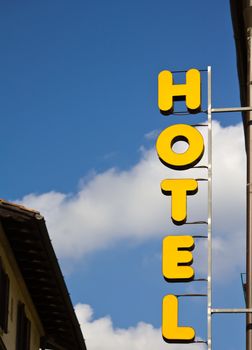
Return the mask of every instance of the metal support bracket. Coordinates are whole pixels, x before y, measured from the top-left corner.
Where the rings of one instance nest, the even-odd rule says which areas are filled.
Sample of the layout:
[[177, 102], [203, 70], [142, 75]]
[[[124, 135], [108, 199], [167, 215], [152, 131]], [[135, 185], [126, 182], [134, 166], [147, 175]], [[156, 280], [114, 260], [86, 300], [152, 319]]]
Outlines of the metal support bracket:
[[218, 113], [235, 112], [239, 112], [252, 111], [252, 107], [232, 107], [230, 108], [212, 108], [211, 111], [213, 113]]
[[229, 309], [213, 308], [215, 309], [211, 309], [211, 313], [213, 314], [214, 313], [252, 313], [252, 309], [251, 308], [249, 309], [243, 308]]

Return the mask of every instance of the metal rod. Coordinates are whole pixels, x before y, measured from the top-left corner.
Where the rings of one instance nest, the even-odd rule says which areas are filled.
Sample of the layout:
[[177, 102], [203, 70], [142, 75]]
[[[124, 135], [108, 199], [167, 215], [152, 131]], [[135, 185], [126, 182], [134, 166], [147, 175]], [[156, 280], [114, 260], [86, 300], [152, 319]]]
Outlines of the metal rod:
[[208, 127], [208, 124], [203, 123], [199, 123], [197, 124], [191, 124], [191, 126], [196, 127]]
[[208, 306], [207, 309], [207, 329], [208, 327], [207, 336], [208, 337], [207, 346], [208, 350], [211, 350], [212, 346], [212, 117], [211, 112], [212, 114], [211, 99], [211, 68], [212, 67], [208, 66], [208, 275], [207, 292], [208, 296], [207, 301]]
[[[170, 72], [175, 73], [185, 73], [189, 70], [188, 69], [186, 70], [173, 70]], [[204, 69], [196, 69], [201, 72], [205, 72], [208, 70]]]
[[[247, 179], [246, 200], [247, 204], [246, 237], [246, 305], [247, 310], [252, 308], [252, 184], [251, 186], [252, 178], [252, 133], [251, 126], [252, 118], [252, 114], [249, 110], [245, 115], [244, 125], [245, 131], [245, 137], [247, 156]], [[252, 102], [252, 42], [251, 12], [246, 11], [251, 10], [252, 2], [251, 0], [247, 0], [246, 5], [245, 12], [249, 15], [250, 19], [247, 23], [245, 20], [245, 25], [246, 27], [245, 32], [247, 36], [247, 75], [246, 80], [247, 86], [246, 97], [246, 104], [250, 106]], [[252, 314], [247, 312], [246, 317], [246, 350], [252, 350]]]
[[209, 223], [206, 221], [196, 221], [192, 222], [185, 222], [184, 225], [203, 225], [201, 224], [205, 225], [203, 224], [207, 225]]
[[195, 278], [195, 279], [191, 281], [193, 282], [197, 281], [201, 282], [205, 282], [209, 281], [205, 278]]
[[186, 294], [176, 294], [176, 297], [207, 297], [207, 294], [197, 293], [188, 293], [190, 294], [184, 293]]
[[235, 112], [239, 112], [252, 111], [252, 107], [231, 107], [229, 108], [212, 108], [211, 111], [213, 113], [218, 113]]
[[198, 344], [203, 344], [201, 343], [207, 344], [207, 341], [201, 340], [196, 340], [191, 343]]
[[191, 168], [198, 169], [206, 169], [209, 167], [205, 165], [201, 165], [203, 166], [194, 166]]
[[214, 308], [213, 310], [212, 308], [212, 313], [252, 313], [252, 309], [237, 308], [235, 309], [224, 309]]
[[[225, 108], [227, 107], [221, 108], [211, 108], [211, 113], [220, 113], [239, 112], [243, 112], [252, 111], [252, 106], [247, 106], [249, 107], [231, 107]], [[186, 111], [177, 111], [172, 114], [176, 116], [178, 115], [181, 116], [185, 116], [190, 115], [190, 112]], [[208, 114], [208, 110], [201, 110], [201, 111], [197, 113], [201, 113]], [[203, 123], [201, 125], [201, 123], [199, 124], [195, 124], [195, 126], [208, 126]], [[192, 126], [194, 126], [193, 124]]]
[[192, 237], [196, 239], [199, 238], [204, 238], [204, 239], [209, 237], [205, 235], [192, 235]]

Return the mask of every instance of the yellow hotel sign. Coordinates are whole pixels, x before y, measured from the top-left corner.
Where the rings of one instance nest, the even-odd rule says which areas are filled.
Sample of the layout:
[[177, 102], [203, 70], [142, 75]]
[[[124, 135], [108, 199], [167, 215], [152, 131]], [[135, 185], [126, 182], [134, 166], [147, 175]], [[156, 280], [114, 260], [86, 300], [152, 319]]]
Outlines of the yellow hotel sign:
[[172, 113], [173, 109], [173, 99], [181, 100], [185, 99], [186, 105], [188, 109], [191, 113], [195, 113], [200, 110], [201, 102], [201, 81], [200, 72], [195, 69], [189, 69], [186, 74], [186, 84], [173, 84], [173, 76], [171, 72], [166, 70], [161, 72], [158, 77], [158, 104], [160, 111], [164, 114], [168, 114]]
[[[200, 132], [194, 127], [184, 124], [175, 124], [167, 128], [161, 132], [157, 140], [156, 145], [157, 154], [162, 163], [169, 168], [177, 170], [186, 170], [196, 165], [202, 157], [204, 152], [204, 140]], [[201, 81], [200, 72], [195, 69], [191, 69], [186, 72], [186, 84], [173, 84], [173, 76], [171, 72], [167, 71], [163, 71], [159, 74], [158, 81], [158, 105], [162, 114], [169, 114], [173, 112], [174, 100], [185, 100], [187, 108], [190, 113], [197, 113], [201, 107]], [[191, 265], [193, 261], [194, 240], [192, 236], [166, 236], [163, 241], [162, 262], [162, 272], [166, 281], [171, 283], [184, 281], [187, 282], [194, 279], [194, 270]], [[196, 179], [188, 178], [178, 179], [163, 179], [161, 182], [161, 190], [163, 194], [171, 197], [171, 216], [172, 222], [176, 225], [183, 225], [187, 219], [187, 196], [196, 194], [198, 190], [198, 183]], [[169, 294], [164, 297], [162, 311], [162, 334], [165, 341], [182, 343], [187, 342], [192, 342], [195, 337], [195, 332], [192, 327], [179, 325], [178, 314], [178, 309], [179, 305], [177, 296]], [[183, 153], [178, 153], [173, 150], [173, 145], [180, 140], [187, 142], [188, 146], [187, 150]]]

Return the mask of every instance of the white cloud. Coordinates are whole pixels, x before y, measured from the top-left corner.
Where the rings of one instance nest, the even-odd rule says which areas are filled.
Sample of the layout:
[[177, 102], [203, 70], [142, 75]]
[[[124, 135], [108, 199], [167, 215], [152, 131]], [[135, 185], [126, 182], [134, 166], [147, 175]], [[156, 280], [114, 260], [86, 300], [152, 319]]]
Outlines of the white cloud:
[[[47, 225], [54, 245], [58, 254], [63, 257], [78, 258], [88, 253], [103, 249], [123, 239], [131, 239], [138, 242], [152, 237], [156, 237], [161, 240], [164, 235], [175, 233], [195, 233], [206, 234], [207, 230], [206, 226], [185, 225], [181, 227], [177, 227], [170, 223], [170, 199], [160, 193], [160, 181], [165, 178], [174, 177], [207, 177], [207, 171], [203, 169], [191, 169], [184, 172], [173, 171], [165, 167], [159, 160], [154, 149], [142, 151], [140, 162], [126, 172], [112, 169], [99, 174], [94, 174], [81, 183], [78, 193], [71, 195], [52, 191], [44, 194], [30, 194], [18, 201], [27, 206], [40, 210], [47, 220]], [[231, 272], [240, 268], [243, 262], [245, 235], [245, 154], [242, 124], [223, 128], [215, 121], [213, 131], [213, 218], [215, 257], [216, 273]], [[207, 182], [199, 182], [199, 194], [188, 198], [188, 221], [207, 219]], [[206, 152], [200, 164], [206, 164]], [[206, 260], [204, 254], [200, 253], [201, 261]], [[206, 128], [202, 128], [202, 134], [206, 134]], [[203, 270], [203, 262], [198, 265]]]
[[156, 129], [154, 130], [153, 130], [145, 134], [144, 137], [148, 140], [155, 140], [158, 136], [160, 132], [160, 130]]
[[160, 329], [155, 328], [150, 324], [139, 322], [136, 326], [125, 329], [119, 328], [114, 328], [111, 318], [108, 316], [98, 319], [93, 319], [93, 310], [89, 305], [83, 304], [79, 304], [74, 307], [84, 335], [87, 347], [90, 350], [101, 350], [101, 346], [103, 350], [144, 350], [162, 349], [179, 350], [202, 350], [207, 348], [204, 344], [192, 344], [188, 345], [178, 344], [168, 344], [163, 341]]

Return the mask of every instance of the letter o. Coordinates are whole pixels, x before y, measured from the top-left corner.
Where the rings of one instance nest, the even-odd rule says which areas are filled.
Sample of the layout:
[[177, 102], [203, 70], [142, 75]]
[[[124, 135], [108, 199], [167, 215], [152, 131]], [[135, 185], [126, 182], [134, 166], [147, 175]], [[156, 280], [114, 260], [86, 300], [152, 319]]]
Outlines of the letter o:
[[[183, 124], [175, 124], [163, 130], [158, 137], [156, 144], [156, 149], [161, 162], [171, 169], [182, 170], [188, 169], [198, 163], [202, 157], [204, 153], [204, 141], [203, 137], [199, 131], [195, 128], [189, 125]], [[179, 153], [175, 152], [172, 148], [177, 141], [184, 141], [188, 143], [188, 149], [183, 153]]]

